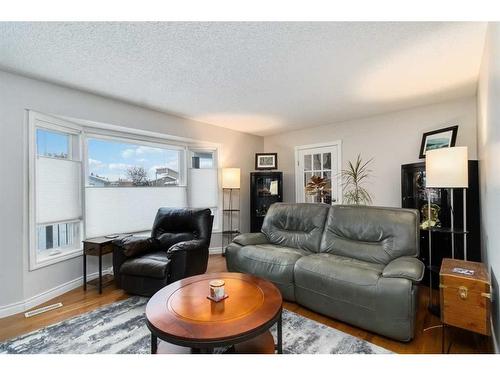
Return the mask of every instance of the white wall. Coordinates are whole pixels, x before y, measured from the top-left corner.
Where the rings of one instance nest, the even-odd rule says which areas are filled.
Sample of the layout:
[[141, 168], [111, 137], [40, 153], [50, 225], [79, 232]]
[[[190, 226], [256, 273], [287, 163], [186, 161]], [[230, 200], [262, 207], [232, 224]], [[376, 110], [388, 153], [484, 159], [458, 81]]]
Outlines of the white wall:
[[482, 248], [483, 258], [491, 268], [493, 279], [496, 279], [496, 288], [493, 292], [494, 296], [493, 321], [497, 350], [500, 342], [500, 304], [498, 300], [499, 294], [497, 282], [500, 278], [500, 233], [498, 226], [500, 219], [500, 94], [500, 23], [489, 23], [480, 74], [478, 90], [478, 152], [480, 177]]
[[[36, 110], [42, 113], [81, 119], [168, 134], [222, 144], [222, 166], [241, 167], [242, 201], [241, 224], [244, 231], [249, 230], [249, 172], [253, 169], [254, 153], [263, 151], [263, 138], [180, 118], [119, 101], [0, 71], [0, 239], [0, 308], [23, 301], [69, 281], [76, 279], [82, 275], [82, 257], [76, 258], [31, 272], [28, 271], [27, 233], [24, 226], [27, 212], [26, 199], [27, 173], [25, 169], [27, 160], [24, 147], [27, 137], [26, 109]], [[89, 267], [89, 273], [96, 271], [96, 260], [89, 256], [93, 260]]]
[[348, 121], [325, 126], [311, 128], [265, 137], [264, 146], [266, 152], [278, 152], [279, 169], [284, 172], [284, 201], [295, 202], [294, 159], [294, 146], [320, 143], [337, 140], [342, 140], [342, 160], [344, 168], [348, 160], [354, 160], [359, 152], [364, 159], [374, 158], [372, 165], [373, 175], [369, 189], [375, 205], [401, 207], [401, 188], [400, 173], [402, 164], [418, 162], [418, 158], [422, 133], [440, 128], [459, 124], [457, 144], [469, 146], [469, 159], [476, 159], [476, 99], [472, 97], [433, 105], [361, 119]]

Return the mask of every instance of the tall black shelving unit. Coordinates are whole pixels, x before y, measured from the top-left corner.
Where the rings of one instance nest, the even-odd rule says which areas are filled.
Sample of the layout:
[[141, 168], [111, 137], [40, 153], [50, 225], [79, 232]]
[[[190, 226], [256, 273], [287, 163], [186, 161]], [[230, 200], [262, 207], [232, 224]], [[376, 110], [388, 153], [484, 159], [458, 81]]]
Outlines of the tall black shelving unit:
[[250, 175], [250, 191], [251, 199], [250, 203], [251, 213], [250, 222], [251, 232], [260, 232], [264, 218], [271, 204], [283, 201], [283, 173], [266, 171], [267, 172], [252, 172]]
[[[431, 204], [437, 204], [440, 208], [439, 217], [440, 227], [429, 230], [420, 229], [420, 258], [428, 268], [422, 283], [429, 286], [432, 277], [432, 287], [436, 290], [439, 286], [439, 272], [442, 259], [454, 257], [460, 259], [464, 258], [464, 237], [466, 240], [467, 260], [481, 262], [480, 237], [480, 222], [478, 160], [468, 160], [469, 186], [466, 190], [466, 218], [467, 226], [466, 236], [464, 236], [463, 221], [463, 189], [453, 189], [453, 197], [454, 205], [452, 213], [450, 207], [450, 189], [439, 188], [425, 189], [425, 162], [402, 165], [401, 171], [402, 208], [415, 208], [421, 212], [423, 206], [427, 204], [429, 190], [430, 194]], [[453, 215], [454, 223], [454, 231], [451, 230], [451, 215]], [[454, 254], [452, 254], [452, 237], [454, 241]], [[429, 247], [429, 234], [431, 238], [431, 254]], [[421, 222], [423, 218], [421, 213]]]

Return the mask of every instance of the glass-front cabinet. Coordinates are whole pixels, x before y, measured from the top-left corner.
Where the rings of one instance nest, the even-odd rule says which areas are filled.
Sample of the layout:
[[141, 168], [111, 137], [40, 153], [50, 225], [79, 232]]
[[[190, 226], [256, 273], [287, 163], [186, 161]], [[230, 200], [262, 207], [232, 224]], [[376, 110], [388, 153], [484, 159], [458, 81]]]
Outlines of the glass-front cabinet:
[[265, 216], [271, 204], [283, 201], [283, 176], [282, 172], [253, 172], [250, 177], [251, 205], [251, 232], [259, 232], [261, 228]]
[[[430, 282], [430, 272], [435, 273], [431, 283], [436, 290], [439, 286], [439, 272], [441, 264], [443, 258], [454, 258], [463, 259], [464, 255], [464, 240], [466, 241], [467, 259], [471, 261], [481, 261], [480, 243], [478, 166], [478, 162], [470, 160], [468, 166], [469, 180], [469, 186], [466, 190], [466, 216], [467, 232], [465, 236], [463, 230], [463, 189], [426, 188], [425, 162], [401, 165], [401, 207], [416, 209], [420, 212], [420, 258], [426, 265], [429, 272], [425, 273], [423, 284], [428, 286]], [[451, 230], [451, 218], [453, 214], [454, 230]], [[451, 204], [451, 193], [453, 193], [453, 208]], [[430, 199], [430, 211], [428, 203]]]

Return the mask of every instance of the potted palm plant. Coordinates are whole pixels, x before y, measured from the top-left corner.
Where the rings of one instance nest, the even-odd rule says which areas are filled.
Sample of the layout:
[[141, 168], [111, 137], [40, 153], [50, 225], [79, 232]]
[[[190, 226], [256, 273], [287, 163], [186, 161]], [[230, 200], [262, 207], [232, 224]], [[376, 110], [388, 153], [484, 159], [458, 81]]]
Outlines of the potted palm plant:
[[370, 177], [370, 173], [373, 171], [368, 167], [373, 160], [373, 157], [367, 161], [363, 161], [359, 153], [355, 162], [349, 161], [346, 169], [341, 172], [344, 197], [344, 203], [358, 205], [368, 205], [372, 203], [371, 195], [365, 187], [366, 182]]

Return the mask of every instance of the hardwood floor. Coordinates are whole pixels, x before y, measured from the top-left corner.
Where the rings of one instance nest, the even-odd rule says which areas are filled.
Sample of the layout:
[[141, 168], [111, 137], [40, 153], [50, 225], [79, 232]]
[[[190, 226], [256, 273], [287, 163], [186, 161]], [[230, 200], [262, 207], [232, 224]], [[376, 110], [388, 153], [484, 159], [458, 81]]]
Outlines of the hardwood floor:
[[[99, 295], [95, 288], [89, 287], [86, 292], [80, 287], [39, 306], [44, 306], [59, 302], [63, 302], [63, 307], [31, 318], [25, 318], [23, 313], [0, 319], [0, 342], [20, 335], [95, 309], [110, 303], [125, 299], [130, 296], [112, 284], [104, 288], [103, 294]], [[397, 353], [424, 354], [441, 353], [441, 328], [436, 328], [424, 331], [424, 328], [440, 325], [439, 319], [428, 312], [426, 307], [428, 303], [428, 288], [420, 287], [415, 339], [408, 343], [401, 343], [343, 323], [311, 311], [294, 303], [285, 302], [284, 307], [289, 310], [321, 323], [375, 344]], [[452, 342], [450, 353], [492, 353], [492, 346], [489, 338], [462, 330], [451, 328], [447, 330], [447, 343]], [[225, 259], [220, 255], [211, 255], [207, 272], [221, 272], [226, 271]]]

